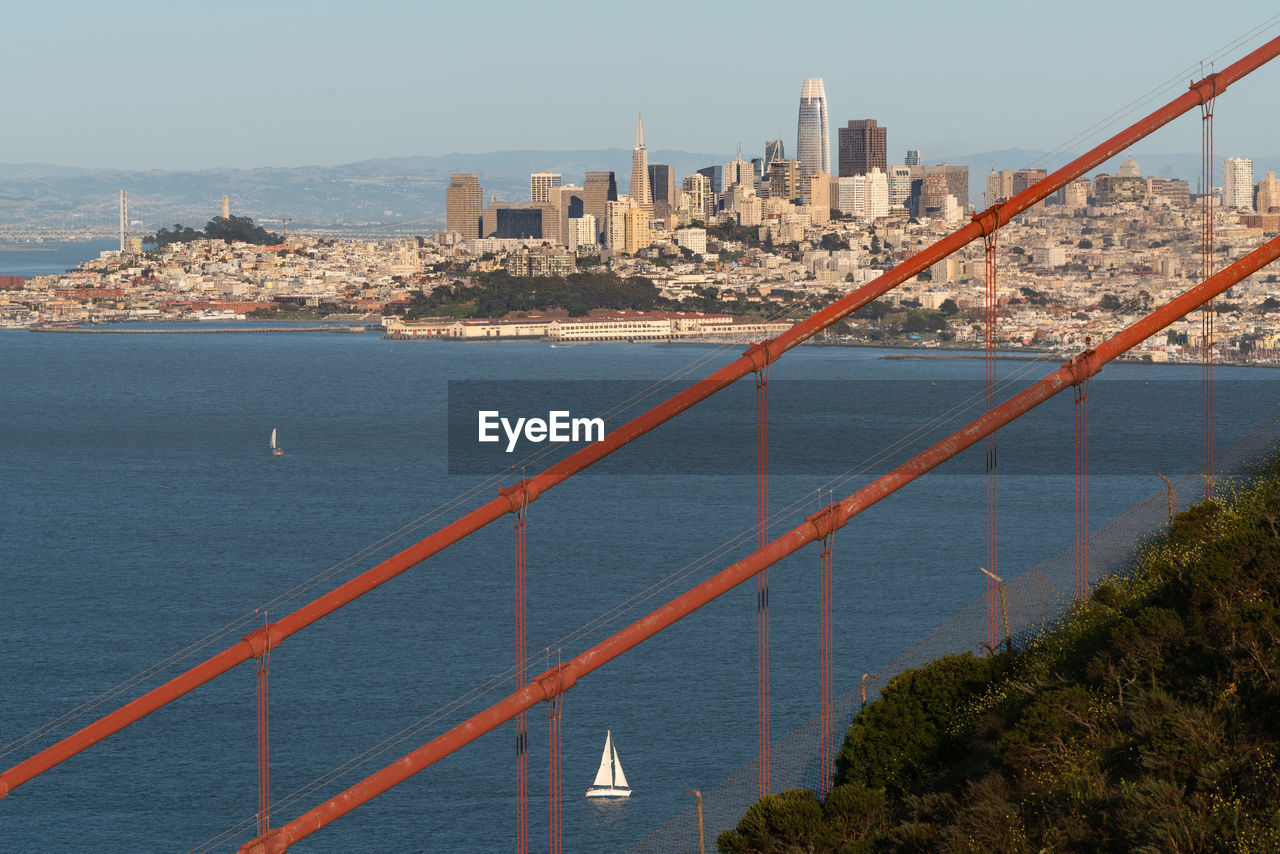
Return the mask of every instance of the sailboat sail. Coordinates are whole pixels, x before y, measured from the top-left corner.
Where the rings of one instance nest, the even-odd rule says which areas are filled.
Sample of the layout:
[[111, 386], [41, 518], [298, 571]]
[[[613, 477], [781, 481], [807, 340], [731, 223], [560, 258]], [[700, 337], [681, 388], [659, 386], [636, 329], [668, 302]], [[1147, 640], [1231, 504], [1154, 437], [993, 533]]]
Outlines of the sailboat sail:
[[607, 737], [603, 753], [597, 774], [593, 782], [593, 786], [598, 787], [611, 787], [613, 783], [611, 764], [611, 760], [614, 753], [611, 740], [611, 732]]
[[274, 451], [277, 447], [277, 432], [276, 428], [273, 428], [271, 436], [270, 444], [270, 448]]
[[608, 732], [599, 767], [593, 784], [586, 794], [587, 798], [621, 799], [630, 797], [631, 792], [619, 761], [616, 748], [612, 741], [611, 732]]
[[615, 788], [629, 788], [628, 783], [617, 755], [616, 747], [614, 746], [612, 754], [614, 777], [613, 784]]

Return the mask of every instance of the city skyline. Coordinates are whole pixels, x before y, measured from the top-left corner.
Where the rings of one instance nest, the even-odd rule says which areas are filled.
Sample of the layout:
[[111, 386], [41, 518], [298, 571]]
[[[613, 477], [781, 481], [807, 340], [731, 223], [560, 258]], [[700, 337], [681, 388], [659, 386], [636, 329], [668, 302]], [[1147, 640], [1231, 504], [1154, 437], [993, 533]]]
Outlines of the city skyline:
[[[797, 82], [811, 77], [824, 79], [830, 128], [870, 115], [892, 130], [890, 161], [902, 158], [897, 149], [920, 148], [930, 159], [1012, 147], [1050, 150], [1161, 82], [1201, 76], [1196, 62], [1269, 20], [1262, 37], [1275, 34], [1275, 10], [1260, 2], [1241, 3], [1232, 15], [1212, 15], [1194, 27], [1153, 19], [1146, 10], [1084, 2], [1073, 18], [1050, 18], [1045, 10], [1000, 2], [976, 13], [940, 3], [922, 3], [928, 25], [915, 27], [888, 9], [852, 11], [832, 3], [811, 10], [832, 26], [887, 33], [884, 39], [859, 39], [855, 53], [813, 50], [812, 40], [767, 40], [767, 6], [747, 4], [727, 18], [714, 9], [658, 2], [625, 26], [656, 44], [672, 27], [707, 28], [738, 47], [738, 72], [727, 77], [715, 52], [636, 78], [589, 70], [608, 67], [624, 22], [619, 12], [564, 1], [535, 9], [499, 1], [500, 14], [372, 0], [355, 16], [341, 4], [285, 2], [264, 6], [229, 0], [218, 15], [136, 0], [112, 6], [20, 7], [8, 15], [13, 31], [25, 35], [6, 51], [12, 68], [33, 69], [7, 99], [9, 126], [20, 129], [7, 140], [4, 161], [95, 168], [182, 170], [336, 164], [385, 157], [522, 149], [600, 149], [627, 139], [636, 112], [645, 114], [651, 139], [685, 150], [757, 152], [765, 139], [790, 138]], [[1259, 113], [1280, 72], [1265, 68], [1217, 110], [1218, 149], [1270, 155], [1280, 118], [1241, 115], [1251, 102]], [[1012, 65], [1017, 39], [1051, 24], [1058, 49], [1036, 53], [1026, 65]], [[1164, 151], [1195, 150], [1199, 123], [1185, 119], [1152, 142]], [[547, 113], [544, 96], [558, 80], [591, 108]], [[541, 61], [538, 76], [515, 74], [532, 42], [571, 46]], [[904, 64], [899, 53], [906, 48], [918, 59]], [[1230, 58], [1259, 43], [1253, 38]]]

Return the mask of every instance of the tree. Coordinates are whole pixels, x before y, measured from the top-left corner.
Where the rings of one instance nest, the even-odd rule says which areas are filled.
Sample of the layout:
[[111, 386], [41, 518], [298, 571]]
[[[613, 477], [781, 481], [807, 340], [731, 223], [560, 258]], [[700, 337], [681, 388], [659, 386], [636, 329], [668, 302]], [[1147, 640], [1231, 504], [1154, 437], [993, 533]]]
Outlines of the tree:
[[1118, 311], [1121, 307], [1121, 302], [1118, 296], [1109, 293], [1103, 295], [1099, 303], [1099, 307], [1104, 310], [1113, 311]]
[[1086, 238], [1081, 238], [1077, 244], [1077, 248], [1086, 250], [1094, 248], [1094, 244], [1090, 239]]
[[946, 298], [941, 304], [939, 309], [942, 314], [948, 317], [953, 316], [959, 312], [959, 308], [956, 302], [951, 298]]

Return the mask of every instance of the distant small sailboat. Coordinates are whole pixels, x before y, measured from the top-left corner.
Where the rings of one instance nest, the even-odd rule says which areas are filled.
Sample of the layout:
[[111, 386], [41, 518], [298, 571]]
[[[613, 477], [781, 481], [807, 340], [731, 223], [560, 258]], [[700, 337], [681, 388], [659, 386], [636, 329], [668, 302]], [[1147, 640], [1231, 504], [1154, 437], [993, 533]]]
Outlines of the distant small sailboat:
[[616, 749], [612, 742], [611, 731], [608, 731], [599, 768], [592, 786], [586, 793], [586, 797], [613, 799], [630, 797], [631, 791], [619, 760]]
[[277, 432], [276, 428], [273, 428], [270, 441], [270, 448], [272, 455], [279, 456], [284, 454], [283, 449], [277, 444]]

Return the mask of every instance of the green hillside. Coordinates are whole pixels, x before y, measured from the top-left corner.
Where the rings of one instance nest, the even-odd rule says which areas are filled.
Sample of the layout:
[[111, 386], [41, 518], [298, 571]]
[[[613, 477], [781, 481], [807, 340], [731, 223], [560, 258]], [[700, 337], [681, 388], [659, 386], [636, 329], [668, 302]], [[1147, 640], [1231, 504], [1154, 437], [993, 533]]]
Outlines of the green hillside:
[[1273, 462], [1244, 487], [1179, 515], [1170, 530], [1141, 550], [1127, 576], [1098, 586], [1091, 600], [1019, 650], [992, 658], [954, 655], [897, 676], [851, 724], [839, 754], [834, 788], [824, 803], [811, 791], [793, 790], [764, 798], [748, 810], [735, 830], [720, 834], [720, 852], [1127, 852], [1280, 852], [1280, 492], [1280, 463]]

